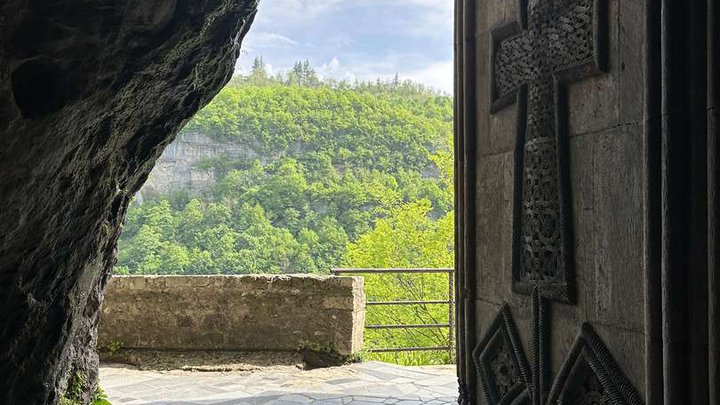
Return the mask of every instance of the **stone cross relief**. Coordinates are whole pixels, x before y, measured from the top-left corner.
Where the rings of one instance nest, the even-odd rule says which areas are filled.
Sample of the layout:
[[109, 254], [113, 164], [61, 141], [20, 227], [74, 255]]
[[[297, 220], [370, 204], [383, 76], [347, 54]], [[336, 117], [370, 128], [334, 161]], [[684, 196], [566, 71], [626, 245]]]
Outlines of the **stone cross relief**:
[[575, 304], [572, 210], [570, 195], [566, 84], [606, 72], [607, 0], [529, 0], [519, 0], [519, 20], [497, 28], [492, 33], [490, 113], [495, 113], [514, 103], [518, 103], [513, 221], [513, 243], [512, 286], [514, 292], [532, 296], [532, 367], [527, 361], [509, 306], [505, 304], [472, 354], [480, 380], [485, 401], [488, 405], [597, 404], [642, 404], [642, 400], [590, 324], [584, 323], [558, 374], [551, 382], [550, 355], [550, 301]]

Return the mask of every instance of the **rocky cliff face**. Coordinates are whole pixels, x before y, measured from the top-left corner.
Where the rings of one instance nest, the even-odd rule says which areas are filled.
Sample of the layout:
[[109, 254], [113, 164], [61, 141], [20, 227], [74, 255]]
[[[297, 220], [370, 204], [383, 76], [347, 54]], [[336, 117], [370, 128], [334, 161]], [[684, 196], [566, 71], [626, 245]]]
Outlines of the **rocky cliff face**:
[[205, 167], [202, 163], [208, 163], [215, 159], [221, 158], [244, 159], [257, 159], [257, 155], [252, 149], [234, 142], [215, 140], [203, 134], [195, 133], [183, 133], [174, 140], [165, 150], [156, 163], [147, 181], [138, 194], [140, 199], [144, 196], [150, 196], [186, 188], [194, 194], [206, 189], [215, 182], [215, 171], [210, 167]]
[[0, 224], [0, 404], [53, 404], [62, 396], [70, 375], [83, 374], [87, 391], [95, 387], [97, 359], [94, 353], [98, 312], [109, 273], [115, 261], [115, 249], [121, 223], [131, 196], [142, 186], [152, 166], [181, 125], [229, 80], [241, 41], [250, 26], [256, 7], [256, 0], [8, 0], [0, 3]]

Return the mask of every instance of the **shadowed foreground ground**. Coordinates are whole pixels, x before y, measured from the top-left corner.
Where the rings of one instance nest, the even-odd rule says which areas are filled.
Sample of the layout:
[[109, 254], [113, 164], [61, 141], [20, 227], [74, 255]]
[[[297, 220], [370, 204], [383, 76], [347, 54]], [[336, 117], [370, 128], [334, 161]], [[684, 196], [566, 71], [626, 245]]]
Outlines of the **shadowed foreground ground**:
[[378, 404], [391, 404], [414, 405], [419, 404], [442, 405], [455, 403], [457, 386], [454, 366], [406, 367], [376, 362], [370, 362], [339, 367], [304, 371], [294, 366], [278, 366], [249, 371], [221, 372], [157, 371], [143, 371], [127, 366], [103, 365], [100, 373], [101, 383], [114, 405], [137, 404], [155, 405], [244, 404], [350, 404], [355, 405]]

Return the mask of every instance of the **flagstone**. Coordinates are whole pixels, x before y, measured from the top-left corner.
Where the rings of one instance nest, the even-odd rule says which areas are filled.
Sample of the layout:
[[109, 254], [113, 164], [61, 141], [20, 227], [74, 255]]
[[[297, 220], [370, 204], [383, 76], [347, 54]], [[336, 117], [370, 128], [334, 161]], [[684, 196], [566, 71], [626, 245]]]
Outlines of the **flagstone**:
[[262, 405], [266, 404], [285, 405], [311, 404], [326, 405], [373, 405], [382, 404], [405, 405], [439, 405], [454, 404], [457, 392], [456, 375], [453, 367], [405, 367], [377, 362], [370, 362], [324, 369], [300, 370], [295, 367], [277, 367], [248, 371], [224, 372], [160, 371], [140, 370], [124, 366], [109, 365], [101, 368], [101, 383], [114, 405]]

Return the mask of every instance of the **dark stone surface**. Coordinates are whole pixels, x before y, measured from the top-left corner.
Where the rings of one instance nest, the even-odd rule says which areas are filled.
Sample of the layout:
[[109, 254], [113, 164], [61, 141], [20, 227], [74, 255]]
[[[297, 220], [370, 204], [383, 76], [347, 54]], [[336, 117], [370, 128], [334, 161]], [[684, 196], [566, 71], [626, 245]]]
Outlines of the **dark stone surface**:
[[88, 386], [95, 385], [97, 360], [94, 350], [98, 311], [109, 272], [115, 261], [115, 247], [128, 202], [146, 178], [156, 158], [190, 116], [211, 99], [231, 75], [242, 37], [250, 26], [256, 5], [255, 0], [106, 0], [98, 1], [64, 0], [57, 1], [9, 0], [0, 5], [0, 308], [0, 404], [47, 404], [57, 402], [71, 373], [85, 372]]
[[[537, 301], [547, 307], [547, 319], [535, 314], [530, 298], [511, 290], [514, 198], [513, 181], [517, 167], [512, 150], [517, 144], [518, 115], [516, 110], [506, 109], [491, 115], [488, 87], [493, 82], [492, 71], [484, 66], [495, 62], [485, 54], [488, 44], [478, 44], [477, 109], [477, 159], [472, 169], [476, 175], [475, 237], [476, 281], [476, 321], [470, 320], [477, 339], [487, 336], [489, 326], [503, 304], [508, 303], [517, 327], [520, 341], [534, 370], [545, 370], [531, 386], [542, 388], [546, 395], [569, 357], [572, 361], [571, 349], [577, 340], [580, 326], [587, 322], [596, 330], [601, 342], [615, 358], [620, 371], [612, 374], [627, 376], [632, 386], [626, 390], [643, 392], [646, 386], [644, 354], [644, 314], [643, 209], [643, 138], [641, 121], [643, 109], [643, 55], [638, 44], [644, 40], [642, 27], [633, 26], [644, 17], [644, 9], [638, 5], [624, 7], [616, 0], [601, 2], [608, 19], [608, 72], [567, 85], [567, 104], [558, 105], [560, 115], [550, 119], [567, 118], [567, 128], [562, 134], [569, 149], [558, 151], [568, 163], [569, 189], [568, 214], [572, 219], [572, 242], [577, 294], [573, 305], [560, 302]], [[476, 22], [479, 27], [498, 27], [517, 17], [517, 4], [537, 6], [562, 3], [549, 0], [512, 2], [503, 13], [488, 14]], [[479, 404], [506, 403], [495, 398], [488, 402], [479, 388], [477, 400]], [[496, 4], [495, 0], [478, 1], [478, 10], [485, 10]], [[479, 28], [478, 41], [491, 41], [484, 28]], [[594, 396], [590, 390], [581, 397], [587, 401]], [[620, 32], [626, 33], [627, 38], [619, 39]], [[465, 348], [466, 357], [473, 347]], [[567, 3], [580, 4], [577, 0], [572, 0]]]
[[319, 349], [305, 348], [300, 351], [303, 359], [304, 367], [306, 370], [321, 368], [336, 367], [361, 361], [360, 358], [356, 356], [342, 355], [330, 349]]

